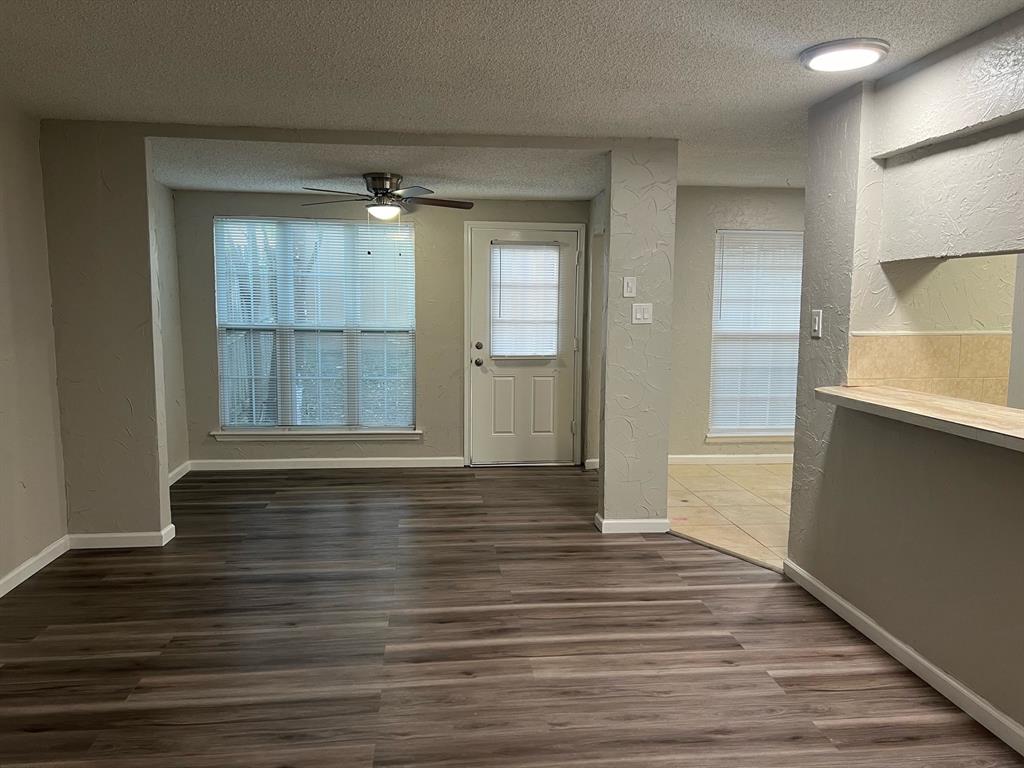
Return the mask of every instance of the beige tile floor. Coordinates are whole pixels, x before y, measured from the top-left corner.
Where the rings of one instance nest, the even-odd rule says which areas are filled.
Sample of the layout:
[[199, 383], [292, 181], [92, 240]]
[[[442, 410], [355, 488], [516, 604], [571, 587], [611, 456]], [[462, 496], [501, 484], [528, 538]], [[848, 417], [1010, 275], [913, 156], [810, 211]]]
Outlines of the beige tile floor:
[[673, 465], [669, 468], [668, 512], [672, 531], [685, 537], [780, 571], [787, 552], [792, 464], [781, 464]]

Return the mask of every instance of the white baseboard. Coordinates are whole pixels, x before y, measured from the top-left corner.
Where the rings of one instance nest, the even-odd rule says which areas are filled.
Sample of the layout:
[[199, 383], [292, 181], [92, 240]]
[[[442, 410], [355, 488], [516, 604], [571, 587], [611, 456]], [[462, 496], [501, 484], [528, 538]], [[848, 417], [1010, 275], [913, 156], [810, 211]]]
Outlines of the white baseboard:
[[466, 466], [463, 456], [441, 456], [439, 457], [394, 457], [314, 458], [246, 459], [194, 459], [189, 462], [190, 471], [234, 471], [276, 469], [384, 468], [449, 468]]
[[792, 462], [794, 454], [790, 453], [754, 454], [710, 454], [668, 455], [668, 464], [673, 465], [698, 464], [771, 464]]
[[590, 458], [584, 460], [584, 466], [585, 470], [595, 470], [599, 468], [599, 458]]
[[787, 558], [784, 563], [785, 574], [868, 638], [1017, 752], [1024, 754], [1024, 724], [1015, 721], [961, 682], [934, 664], [916, 650], [883, 628], [873, 619]]
[[179, 466], [168, 473], [168, 479], [169, 485], [172, 485], [188, 473], [191, 468], [191, 461], [185, 461]]
[[137, 547], [156, 547], [164, 545], [174, 538], [175, 532], [174, 524], [170, 524], [160, 531], [131, 533], [67, 534], [50, 544], [37, 554], [29, 558], [11, 571], [0, 578], [0, 597], [2, 597], [71, 549], [126, 548]]
[[160, 547], [168, 543], [175, 535], [175, 527], [172, 523], [161, 530], [149, 532], [132, 532], [69, 534], [71, 549], [125, 548], [140, 547]]
[[628, 533], [664, 533], [669, 531], [669, 522], [667, 518], [612, 519], [606, 519], [600, 512], [595, 515], [594, 523], [598, 530], [605, 534]]
[[45, 547], [42, 551], [26, 560], [5, 575], [0, 578], [0, 598], [15, 588], [69, 550], [69, 537], [65, 535]]

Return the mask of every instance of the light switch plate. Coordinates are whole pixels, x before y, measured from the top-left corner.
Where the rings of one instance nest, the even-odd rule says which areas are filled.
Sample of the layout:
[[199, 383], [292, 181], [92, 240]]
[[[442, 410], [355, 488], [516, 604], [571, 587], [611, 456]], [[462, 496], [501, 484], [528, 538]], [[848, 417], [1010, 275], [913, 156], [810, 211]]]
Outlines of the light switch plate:
[[623, 279], [623, 284], [622, 297], [636, 297], [637, 293], [637, 280], [635, 276], [625, 276]]
[[813, 339], [818, 339], [822, 338], [823, 326], [823, 313], [821, 309], [811, 309], [811, 320], [810, 337]]
[[632, 306], [632, 324], [651, 324], [653, 321], [653, 305], [650, 303], [634, 303]]

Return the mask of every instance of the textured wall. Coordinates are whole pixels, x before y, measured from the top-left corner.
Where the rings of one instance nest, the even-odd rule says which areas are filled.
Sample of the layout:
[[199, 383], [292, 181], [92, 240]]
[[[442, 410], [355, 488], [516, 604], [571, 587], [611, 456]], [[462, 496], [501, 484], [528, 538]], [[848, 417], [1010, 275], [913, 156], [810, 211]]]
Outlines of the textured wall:
[[589, 203], [562, 201], [480, 201], [469, 211], [425, 207], [404, 219], [416, 224], [417, 404], [417, 426], [425, 432], [421, 441], [216, 442], [208, 433], [219, 428], [219, 418], [213, 265], [212, 219], [219, 215], [309, 216], [311, 211], [300, 204], [316, 198], [298, 195], [177, 191], [175, 199], [183, 345], [188, 402], [190, 459], [251, 459], [385, 456], [463, 456], [464, 319], [463, 312], [464, 221], [495, 221], [587, 223]]
[[794, 445], [794, 472], [788, 557], [814, 574], [822, 559], [831, 556], [821, 540], [836, 523], [823, 513], [823, 483], [829, 462], [835, 406], [815, 399], [814, 388], [845, 383], [848, 358], [851, 284], [856, 240], [857, 204], [861, 181], [859, 156], [862, 121], [863, 90], [858, 86], [812, 108], [809, 114], [809, 176], [805, 195], [806, 213], [801, 317], [807, 318], [812, 308], [823, 309], [823, 338], [810, 340], [805, 321], [801, 332], [798, 374], [797, 413]]
[[874, 156], [895, 154], [910, 147], [930, 144], [939, 139], [965, 134], [1024, 117], [1024, 11], [1020, 11], [879, 81], [877, 88], [878, 117], [872, 121], [870, 153]]
[[607, 253], [609, 208], [607, 192], [603, 191], [590, 203], [586, 286], [587, 294], [584, 382], [585, 393], [583, 413], [584, 433], [584, 458], [597, 461], [600, 455], [601, 399], [607, 283]]
[[943, 144], [927, 152], [912, 152], [887, 161], [883, 176], [883, 260], [914, 259], [994, 253], [1016, 253], [1024, 250], [1024, 233], [1019, 225], [1024, 216], [1024, 123], [1015, 123], [1016, 132], [999, 133], [977, 141]]
[[162, 346], [164, 401], [166, 420], [167, 470], [175, 470], [189, 459], [188, 428], [179, 296], [179, 282], [173, 199], [171, 191], [161, 184], [150, 183], [152, 242], [155, 246], [155, 258], [158, 289], [156, 295], [158, 306], [157, 316], [160, 328], [158, 339]]
[[[601, 447], [601, 515], [606, 519], [665, 519], [667, 528], [667, 463], [672, 361], [672, 316], [677, 160], [677, 142], [661, 142], [613, 149], [611, 154], [609, 194], [608, 287], [603, 404], [603, 439]], [[653, 303], [653, 324], [631, 325], [631, 303], [648, 302]], [[637, 298], [625, 300], [615, 288], [626, 274], [637, 276]]]
[[882, 263], [876, 260], [859, 262], [854, 272], [851, 326], [854, 332], [922, 332], [1005, 331], [1010, 329], [1013, 315], [1016, 257], [1002, 255], [943, 260], [927, 259]]
[[673, 316], [673, 369], [669, 454], [778, 453], [789, 449], [786, 445], [766, 443], [706, 443], [710, 402], [711, 331], [712, 325], [716, 233], [718, 229], [804, 230], [804, 195], [802, 189], [746, 189], [711, 187], [680, 187], [677, 191], [676, 246]]
[[39, 123], [0, 103], [0, 578], [67, 532], [66, 507], [58, 409], [53, 328], [39, 152]]
[[54, 317], [69, 530], [76, 533], [156, 531], [167, 518], [168, 503], [158, 407], [148, 220], [146, 151], [143, 137], [133, 138], [118, 127], [92, 123], [42, 122], [41, 145]]

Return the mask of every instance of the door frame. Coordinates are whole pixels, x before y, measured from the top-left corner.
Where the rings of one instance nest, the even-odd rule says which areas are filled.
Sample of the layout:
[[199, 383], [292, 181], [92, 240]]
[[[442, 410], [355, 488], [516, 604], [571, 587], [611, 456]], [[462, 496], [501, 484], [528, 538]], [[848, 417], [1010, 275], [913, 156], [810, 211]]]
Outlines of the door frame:
[[573, 371], [573, 418], [576, 428], [572, 436], [573, 448], [573, 464], [580, 464], [582, 453], [582, 369], [584, 301], [581, 300], [585, 259], [589, 257], [586, 240], [586, 225], [581, 223], [544, 222], [472, 221], [465, 221], [464, 226], [464, 289], [463, 306], [464, 402], [463, 430], [464, 436], [464, 466], [471, 466], [471, 375], [472, 356], [468, 351], [471, 337], [472, 265], [472, 236], [475, 229], [515, 229], [527, 231], [571, 231], [577, 234], [577, 261], [575, 271], [575, 311]]

